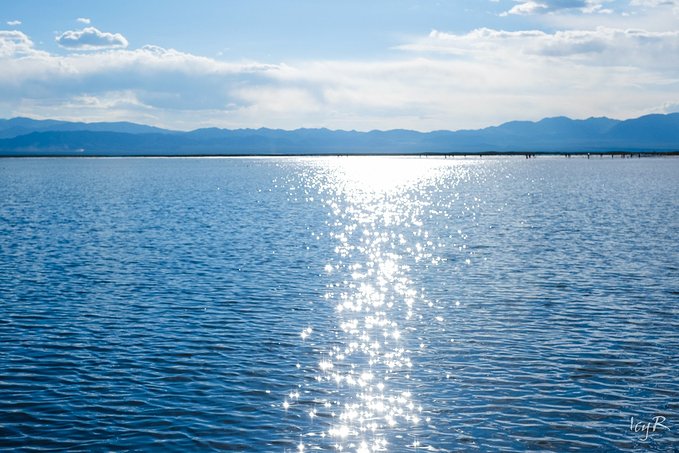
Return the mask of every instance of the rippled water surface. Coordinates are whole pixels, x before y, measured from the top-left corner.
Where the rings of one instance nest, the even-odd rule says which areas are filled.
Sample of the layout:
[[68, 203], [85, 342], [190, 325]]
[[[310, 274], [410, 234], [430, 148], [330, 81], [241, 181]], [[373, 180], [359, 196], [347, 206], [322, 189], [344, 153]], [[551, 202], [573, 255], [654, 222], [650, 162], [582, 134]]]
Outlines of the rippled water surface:
[[679, 442], [679, 159], [449, 158], [266, 158], [262, 159], [1, 159], [0, 169], [0, 448], [59, 451], [157, 450], [162, 451], [562, 451], [567, 450], [678, 451]]

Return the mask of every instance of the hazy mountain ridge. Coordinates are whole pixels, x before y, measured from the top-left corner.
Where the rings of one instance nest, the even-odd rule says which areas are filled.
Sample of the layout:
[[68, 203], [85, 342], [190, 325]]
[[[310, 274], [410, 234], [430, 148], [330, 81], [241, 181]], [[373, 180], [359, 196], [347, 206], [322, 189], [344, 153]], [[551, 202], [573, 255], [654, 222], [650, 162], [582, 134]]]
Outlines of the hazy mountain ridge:
[[291, 131], [276, 129], [233, 129], [206, 128], [185, 132], [180, 132], [127, 122], [86, 123], [18, 118], [0, 121], [0, 155], [178, 155], [291, 154], [414, 153], [447, 153], [451, 154], [493, 152], [598, 152], [613, 151], [634, 152], [679, 151], [679, 113], [650, 115], [628, 120], [617, 120], [606, 118], [594, 118], [575, 120], [565, 117], [547, 118], [536, 122], [526, 121], [514, 121], [478, 130], [436, 131], [426, 133], [407, 130], [374, 131], [364, 132], [321, 129], [299, 129]]
[[156, 127], [128, 122], [99, 122], [91, 123], [62, 121], [58, 120], [38, 120], [20, 117], [9, 119], [0, 119], [0, 138], [11, 138], [35, 132], [85, 131], [110, 132], [115, 132], [135, 134], [150, 133], [164, 133], [173, 134], [177, 132]]

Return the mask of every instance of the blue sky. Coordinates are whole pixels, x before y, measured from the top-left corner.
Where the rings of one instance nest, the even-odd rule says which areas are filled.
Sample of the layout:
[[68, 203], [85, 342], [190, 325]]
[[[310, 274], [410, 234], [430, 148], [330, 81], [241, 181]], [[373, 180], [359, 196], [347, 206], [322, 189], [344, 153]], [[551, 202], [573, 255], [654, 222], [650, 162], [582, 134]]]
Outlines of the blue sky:
[[205, 127], [322, 127], [363, 130], [402, 128], [421, 130], [477, 128], [515, 119], [538, 119], [549, 116], [632, 118], [646, 113], [679, 111], [679, 0], [613, 0], [337, 1], [236, 1], [196, 0], [189, 2], [147, 0], [114, 2], [3, 0], [0, 17], [0, 117], [23, 116], [88, 121], [128, 120], [178, 129]]

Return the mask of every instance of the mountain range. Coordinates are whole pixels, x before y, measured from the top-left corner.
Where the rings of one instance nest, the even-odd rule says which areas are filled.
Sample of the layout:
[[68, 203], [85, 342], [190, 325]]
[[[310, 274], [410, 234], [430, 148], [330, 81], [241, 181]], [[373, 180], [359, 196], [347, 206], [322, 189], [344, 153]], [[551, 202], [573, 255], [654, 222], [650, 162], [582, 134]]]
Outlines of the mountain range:
[[421, 132], [406, 130], [371, 131], [366, 132], [319, 129], [282, 130], [278, 129], [231, 129], [208, 128], [186, 132], [170, 130], [127, 122], [110, 122], [88, 123], [22, 118], [0, 119], [0, 156], [93, 155], [270, 155], [293, 154], [429, 154], [524, 153], [679, 152], [679, 113], [646, 115], [636, 119], [618, 120], [603, 117], [575, 120], [565, 117], [547, 118], [536, 122], [526, 121], [514, 121], [483, 129], [469, 130]]

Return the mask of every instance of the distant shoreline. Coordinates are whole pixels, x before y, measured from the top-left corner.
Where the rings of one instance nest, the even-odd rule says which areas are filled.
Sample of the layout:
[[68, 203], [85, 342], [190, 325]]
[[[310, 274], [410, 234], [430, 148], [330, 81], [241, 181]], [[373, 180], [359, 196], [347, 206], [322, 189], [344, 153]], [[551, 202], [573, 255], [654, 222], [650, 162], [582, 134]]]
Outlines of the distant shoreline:
[[495, 152], [441, 153], [437, 152], [427, 153], [364, 153], [360, 152], [352, 153], [286, 153], [272, 154], [250, 153], [208, 154], [92, 154], [77, 153], [57, 154], [0, 154], [0, 159], [21, 158], [268, 158], [291, 157], [403, 157], [424, 158], [433, 157], [437, 158], [498, 157], [520, 157], [531, 159], [540, 157], [593, 158], [601, 158], [605, 157], [627, 159], [634, 158], [679, 157], [679, 150], [677, 151], [658, 151], [626, 152], [620, 151], [598, 152]]

